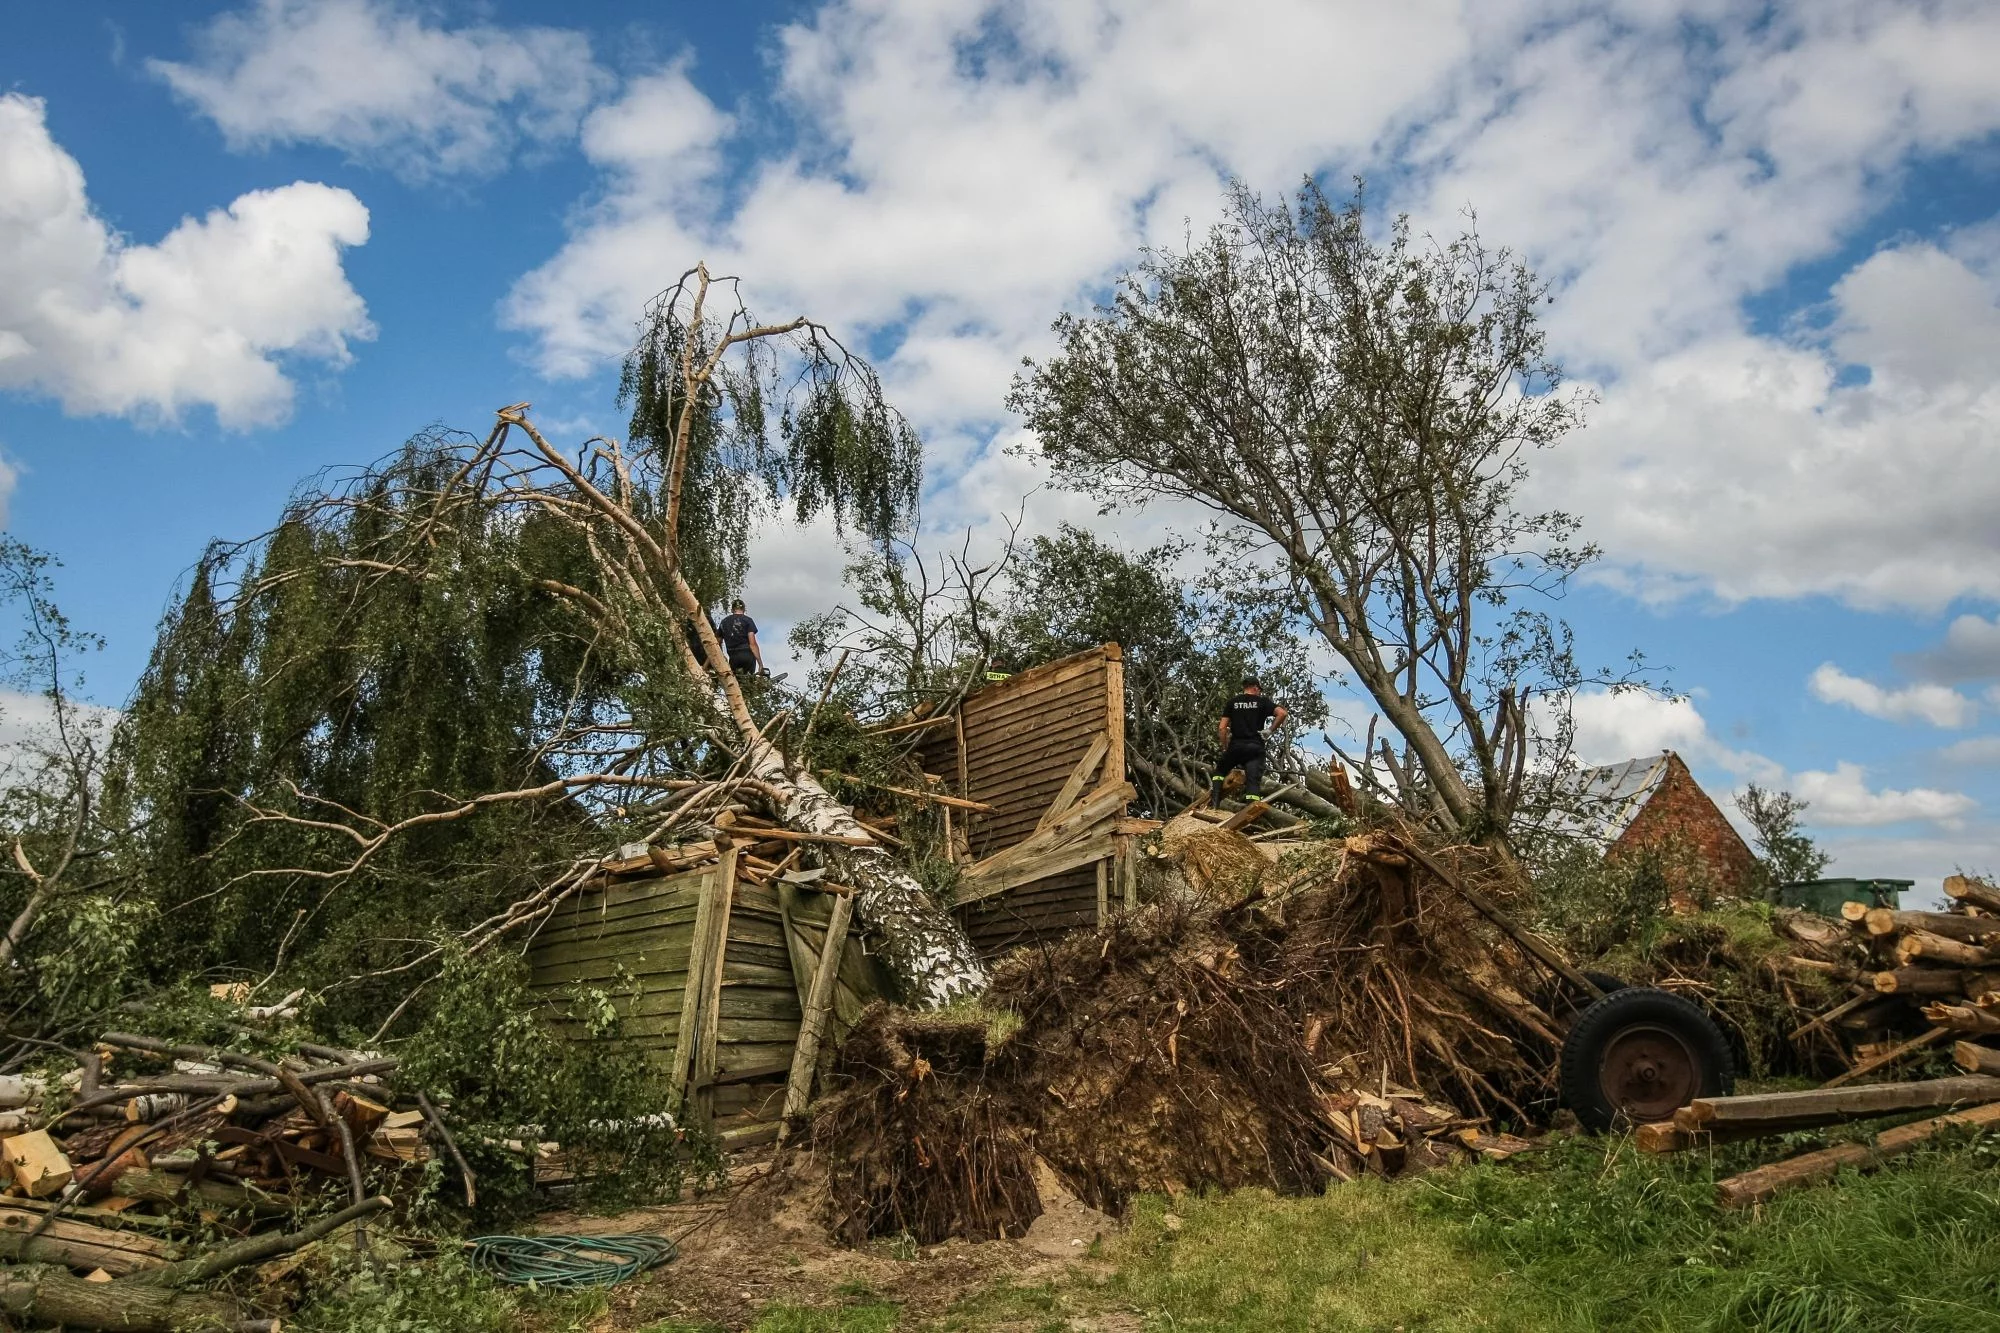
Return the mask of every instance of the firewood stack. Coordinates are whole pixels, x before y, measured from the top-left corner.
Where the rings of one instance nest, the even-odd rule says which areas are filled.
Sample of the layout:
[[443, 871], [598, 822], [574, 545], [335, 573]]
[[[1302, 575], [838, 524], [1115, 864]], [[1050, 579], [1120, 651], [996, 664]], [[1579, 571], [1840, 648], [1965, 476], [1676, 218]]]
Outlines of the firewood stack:
[[1840, 1081], [1858, 1079], [1954, 1036], [1962, 1038], [1957, 1053], [1961, 1067], [1978, 1072], [2000, 1072], [2000, 1053], [1986, 1048], [2000, 1037], [2000, 957], [2000, 888], [1967, 876], [1951, 876], [1943, 884], [1952, 906], [1945, 912], [1904, 911], [1848, 901], [1841, 912], [1856, 938], [1866, 943], [1876, 969], [1861, 976], [1862, 992], [1821, 1020], [1866, 1027], [1885, 1037], [1856, 1050], [1861, 1059]]
[[[58, 1079], [0, 1076], [0, 1315], [32, 1314], [76, 1328], [277, 1328], [226, 1298], [188, 1289], [230, 1269], [275, 1258], [386, 1208], [421, 1186], [424, 1162], [441, 1151], [457, 1166], [468, 1207], [476, 1200], [474, 1180], [439, 1109], [420, 1094], [397, 1089], [395, 1058], [306, 1044], [278, 1060], [107, 1032], [79, 1068]], [[203, 1251], [194, 1238], [219, 1228], [239, 1232], [238, 1242]], [[294, 1233], [293, 1219], [323, 1213], [329, 1196], [345, 1205]], [[555, 1146], [522, 1143], [523, 1154]]]

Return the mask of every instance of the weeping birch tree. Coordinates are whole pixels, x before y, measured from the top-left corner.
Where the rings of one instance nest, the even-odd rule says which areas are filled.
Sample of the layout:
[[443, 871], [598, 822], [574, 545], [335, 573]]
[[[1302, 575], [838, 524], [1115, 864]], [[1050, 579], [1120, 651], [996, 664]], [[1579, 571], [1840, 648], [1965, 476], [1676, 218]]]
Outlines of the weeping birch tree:
[[861, 541], [884, 542], [909, 525], [920, 484], [921, 447], [867, 365], [811, 319], [758, 322], [734, 282], [696, 267], [651, 305], [621, 380], [630, 436], [559, 446], [520, 403], [501, 409], [484, 437], [431, 431], [372, 469], [300, 493], [267, 537], [209, 551], [167, 623], [122, 735], [115, 795], [145, 838], [186, 955], [282, 963], [287, 950], [320, 949], [325, 985], [368, 988], [392, 1020], [447, 946], [413, 928], [429, 914], [465, 948], [481, 950], [533, 923], [586, 883], [608, 847], [713, 836], [729, 806], [751, 801], [810, 839], [811, 852], [856, 891], [856, 914], [909, 1001], [932, 1006], [984, 987], [984, 970], [958, 925], [784, 746], [797, 720], [777, 697], [732, 675], [707, 611], [741, 584], [756, 523], [782, 511], [803, 522], [825, 514]]

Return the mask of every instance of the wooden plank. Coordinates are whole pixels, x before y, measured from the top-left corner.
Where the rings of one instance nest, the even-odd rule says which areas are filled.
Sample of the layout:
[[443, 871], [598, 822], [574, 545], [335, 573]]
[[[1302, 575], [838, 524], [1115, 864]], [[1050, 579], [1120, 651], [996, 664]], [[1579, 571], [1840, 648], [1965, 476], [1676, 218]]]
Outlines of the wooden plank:
[[1104, 645], [1105, 667], [1105, 728], [1109, 743], [1105, 780], [1128, 781], [1126, 769], [1126, 705], [1121, 647], [1115, 643]]
[[1717, 1185], [1718, 1199], [1723, 1207], [1740, 1208], [1762, 1203], [1788, 1190], [1830, 1179], [1843, 1167], [1865, 1168], [1914, 1149], [1942, 1130], [1962, 1128], [1982, 1133], [2000, 1122], [2000, 1101], [1886, 1130], [1871, 1144], [1843, 1144], [1751, 1170], [1722, 1181]]
[[1017, 736], [973, 739], [974, 753], [968, 768], [968, 781], [982, 802], [991, 805], [1027, 785], [1052, 778], [1059, 785], [1075, 762], [1103, 732], [1094, 712], [1078, 714], [1073, 724], [1047, 724], [1024, 730]]
[[1831, 1088], [1839, 1086], [1884, 1068], [1915, 1052], [1933, 1044], [1947, 1036], [1949, 1028], [1935, 1028], [1859, 1064], [1827, 1081], [1822, 1087]]
[[2000, 1077], [1963, 1076], [1921, 1081], [1696, 1099], [1675, 1115], [1675, 1122], [1686, 1128], [1774, 1123], [1829, 1116], [1839, 1119], [1856, 1119], [1905, 1111], [2000, 1100]]
[[[783, 1120], [788, 1123], [803, 1113], [808, 1105], [822, 1037], [827, 1027], [841, 955], [847, 943], [851, 898], [841, 897], [834, 902], [823, 946], [816, 962], [800, 1025], [793, 1059], [789, 1072], [782, 1110]], [[781, 1127], [780, 1143], [786, 1135]]]
[[682, 1002], [677, 1017], [675, 1046], [670, 1065], [670, 1087], [678, 1105], [684, 1106], [693, 1074], [695, 1051], [700, 1035], [700, 998], [703, 978], [708, 970], [707, 951], [712, 947], [713, 925], [718, 899], [727, 895], [733, 886], [721, 882], [720, 876], [710, 871], [703, 886], [692, 940], [691, 953]]
[[969, 718], [966, 725], [968, 782], [974, 784], [981, 775], [993, 776], [1004, 772], [1018, 749], [1030, 738], [1039, 736], [1054, 740], [1073, 741], [1079, 738], [1086, 744], [1089, 736], [1102, 729], [1100, 708], [1094, 700], [1085, 699], [1066, 703], [1054, 711], [1025, 710], [1015, 719], [983, 725]]
[[1109, 913], [1109, 868], [1117, 856], [1116, 844], [1114, 840], [1112, 857], [1098, 860], [1095, 865], [1096, 922], [1101, 925], [1107, 920]]
[[1051, 803], [1036, 825], [1037, 831], [1045, 830], [1069, 810], [1086, 789], [1087, 783], [1107, 754], [1110, 742], [1107, 733], [1100, 731], [1081, 757], [1075, 764]]
[[955, 898], [955, 905], [963, 905], [980, 901], [1036, 881], [1107, 858], [1113, 853], [1113, 843], [1109, 834], [1068, 843], [1032, 857], [1017, 859], [977, 878], [962, 879]]
[[1129, 910], [1135, 910], [1138, 905], [1138, 877], [1137, 854], [1133, 841], [1129, 836], [1120, 840], [1123, 844], [1123, 899], [1125, 907]]
[[[715, 1072], [716, 1050], [720, 1037], [722, 976], [730, 932], [730, 921], [737, 884], [738, 849], [733, 845], [722, 852], [716, 871], [718, 885], [712, 943], [703, 955], [704, 974], [700, 979], [700, 1009], [692, 1075], [695, 1086], [712, 1081]], [[698, 1099], [698, 1105], [705, 1119], [712, 1118], [711, 1105]]]

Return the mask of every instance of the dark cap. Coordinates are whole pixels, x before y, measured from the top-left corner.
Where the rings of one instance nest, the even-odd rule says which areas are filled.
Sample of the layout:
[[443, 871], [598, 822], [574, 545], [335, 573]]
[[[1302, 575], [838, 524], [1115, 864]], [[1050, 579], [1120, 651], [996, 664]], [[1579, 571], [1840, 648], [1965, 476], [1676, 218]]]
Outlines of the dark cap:
[[745, 607], [745, 603], [741, 597], [733, 599], [730, 605], [733, 611], [742, 611]]

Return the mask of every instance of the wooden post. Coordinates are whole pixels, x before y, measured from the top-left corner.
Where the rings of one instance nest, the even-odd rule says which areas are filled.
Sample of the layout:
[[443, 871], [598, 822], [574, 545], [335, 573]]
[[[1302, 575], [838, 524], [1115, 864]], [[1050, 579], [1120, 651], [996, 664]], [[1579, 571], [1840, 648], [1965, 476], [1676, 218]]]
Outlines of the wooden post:
[[1111, 858], [1099, 859], [1095, 864], [1096, 920], [1099, 925], [1103, 924], [1108, 916], [1108, 874]]
[[1135, 840], [1129, 837], [1121, 838], [1123, 863], [1122, 892], [1124, 906], [1128, 911], [1136, 909], [1138, 905], [1137, 874], [1137, 860], [1135, 852]]
[[704, 876], [698, 892], [697, 911], [690, 938], [689, 953], [674, 1045], [669, 1067], [669, 1085], [682, 1109], [687, 1106], [694, 1049], [698, 1038], [701, 979], [707, 975], [706, 948], [718, 885], [714, 873]]
[[849, 895], [836, 895], [833, 900], [827, 930], [801, 1022], [788, 1080], [779, 1132], [780, 1143], [789, 1138], [789, 1126], [794, 1117], [802, 1114], [808, 1105], [821, 1042], [832, 1005], [834, 989], [846, 940], [852, 903]]
[[692, 1079], [698, 1108], [704, 1120], [712, 1120], [713, 1085], [716, 1069], [722, 985], [729, 937], [729, 924], [737, 872], [738, 849], [733, 845], [724, 849], [714, 872], [716, 891], [706, 958], [707, 967], [702, 983]]

